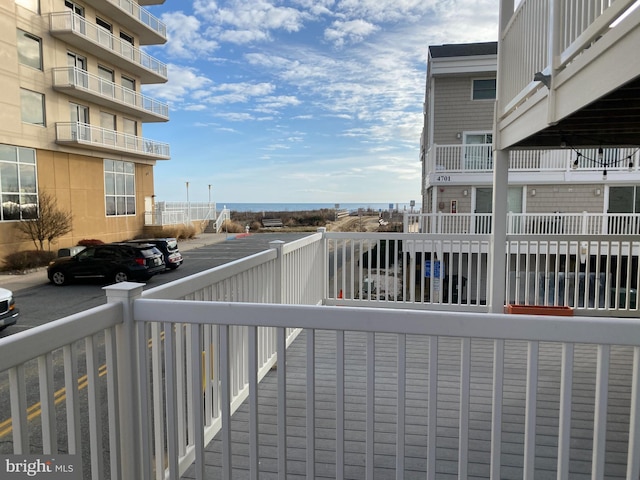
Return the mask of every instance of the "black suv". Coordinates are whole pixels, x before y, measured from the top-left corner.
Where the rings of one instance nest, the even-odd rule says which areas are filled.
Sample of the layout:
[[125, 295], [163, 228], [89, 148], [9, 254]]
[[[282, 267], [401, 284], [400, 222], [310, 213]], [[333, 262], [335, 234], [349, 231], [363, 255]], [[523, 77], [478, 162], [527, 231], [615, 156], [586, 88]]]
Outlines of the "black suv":
[[132, 280], [148, 280], [153, 275], [165, 270], [165, 265], [162, 253], [151, 244], [112, 243], [87, 247], [73, 256], [57, 258], [50, 263], [47, 270], [49, 280], [56, 285], [63, 285], [74, 279], [83, 278], [103, 278], [117, 282], [115, 283]]
[[173, 269], [178, 268], [183, 262], [183, 257], [178, 248], [178, 243], [176, 238], [148, 238], [144, 239], [138, 239], [129, 241], [126, 243], [132, 243], [141, 244], [146, 243], [154, 245], [159, 250], [163, 253], [166, 268]]

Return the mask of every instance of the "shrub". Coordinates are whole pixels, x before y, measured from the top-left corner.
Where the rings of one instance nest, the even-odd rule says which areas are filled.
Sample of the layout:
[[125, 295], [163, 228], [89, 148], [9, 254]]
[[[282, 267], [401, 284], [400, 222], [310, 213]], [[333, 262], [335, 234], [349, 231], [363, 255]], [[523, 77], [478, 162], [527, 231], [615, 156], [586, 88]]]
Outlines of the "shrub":
[[79, 246], [83, 246], [87, 247], [90, 246], [101, 245], [105, 243], [101, 240], [97, 239], [82, 239], [76, 244]]
[[262, 227], [261, 223], [257, 221], [255, 221], [250, 224], [250, 229], [253, 231], [259, 231]]
[[195, 237], [195, 233], [196, 233], [195, 227], [191, 226], [184, 226], [179, 232], [177, 237], [175, 238], [182, 239], [191, 239]]
[[55, 258], [55, 253], [47, 251], [34, 250], [16, 252], [8, 255], [4, 259], [4, 270], [20, 272], [45, 266], [47, 266], [49, 262]]
[[237, 222], [229, 221], [227, 220], [223, 223], [222, 230], [229, 233], [243, 233], [246, 231], [245, 230], [244, 226]]

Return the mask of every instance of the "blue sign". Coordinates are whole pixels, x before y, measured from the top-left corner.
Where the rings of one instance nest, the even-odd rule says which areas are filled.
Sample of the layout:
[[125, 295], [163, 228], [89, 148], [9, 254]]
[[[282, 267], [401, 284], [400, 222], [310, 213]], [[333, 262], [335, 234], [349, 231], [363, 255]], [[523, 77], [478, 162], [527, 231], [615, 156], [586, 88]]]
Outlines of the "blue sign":
[[[441, 273], [441, 262], [437, 260], [433, 262], [433, 277], [436, 278], [440, 278], [442, 277]], [[425, 262], [425, 277], [427, 278], [431, 278], [432, 276], [432, 261], [428, 260], [426, 261]]]

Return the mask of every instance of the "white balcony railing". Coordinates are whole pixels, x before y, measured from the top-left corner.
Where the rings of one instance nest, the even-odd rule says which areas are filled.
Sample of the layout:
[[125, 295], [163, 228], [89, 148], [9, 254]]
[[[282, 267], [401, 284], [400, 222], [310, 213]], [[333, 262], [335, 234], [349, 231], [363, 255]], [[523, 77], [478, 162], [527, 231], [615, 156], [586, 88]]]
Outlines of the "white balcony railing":
[[[634, 213], [594, 213], [590, 212], [574, 213], [517, 213], [509, 212], [506, 219], [507, 235], [559, 235], [640, 235], [640, 214]], [[478, 234], [486, 235], [492, 233], [492, 213], [458, 213], [452, 214], [439, 212], [425, 214], [404, 212], [404, 233], [459, 234], [457, 235]]]
[[71, 88], [90, 93], [100, 99], [129, 107], [141, 112], [150, 114], [155, 117], [159, 117], [164, 120], [168, 120], [169, 116], [168, 105], [152, 98], [136, 92], [123, 86], [96, 76], [76, 67], [53, 68], [53, 82], [54, 88], [64, 89]]
[[167, 38], [167, 32], [166, 25], [160, 20], [145, 9], [140, 7], [140, 5], [132, 0], [106, 0], [109, 2], [117, 6], [148, 27], [162, 37]]
[[168, 144], [91, 125], [79, 122], [57, 122], [56, 127], [56, 142], [62, 144], [72, 144], [81, 145], [88, 148], [106, 151], [117, 151], [127, 153], [131, 155], [161, 159], [170, 159], [170, 150]]
[[[569, 0], [561, 4], [557, 2], [557, 11], [549, 12], [549, 2], [539, 2], [535, 0], [524, 0], [516, 4], [518, 9], [511, 15], [501, 40], [501, 64], [514, 67], [499, 69], [500, 97], [500, 106], [503, 110], [497, 113], [499, 118], [514, 109], [541, 86], [540, 82], [533, 82], [533, 72], [550, 72], [552, 60], [549, 56], [549, 43], [551, 39], [558, 44], [552, 46], [554, 52], [553, 69], [560, 72], [578, 56], [589, 49], [594, 43], [612, 30], [612, 25], [632, 7], [638, 0], [607, 0], [586, 5], [580, 0]], [[557, 27], [551, 36], [549, 22], [551, 17]], [[508, 19], [511, 12], [504, 12]]]
[[[533, 478], [550, 460], [555, 477], [570, 478], [573, 471], [591, 472], [600, 479], [606, 466], [607, 478], [635, 479], [640, 475], [640, 429], [637, 428], [637, 412], [640, 411], [640, 321], [638, 319], [521, 316], [479, 313], [411, 311], [421, 300], [413, 304], [369, 289], [357, 298], [332, 279], [355, 278], [368, 288], [373, 284], [363, 281], [373, 268], [397, 272], [413, 288], [428, 279], [432, 284], [484, 257], [485, 237], [461, 243], [460, 237], [375, 234], [318, 234], [287, 244], [272, 242], [272, 249], [142, 293], [142, 286], [130, 283], [107, 286], [108, 304], [0, 340], [0, 394], [9, 405], [10, 419], [4, 409], [1, 435], [12, 435], [13, 442], [1, 442], [11, 453], [80, 453], [82, 450], [84, 478], [179, 478], [193, 464], [190, 476], [205, 479], [206, 445], [218, 438], [216, 460], [227, 479], [236, 467], [231, 416], [245, 400], [247, 411], [242, 465], [254, 478], [273, 470], [261, 461], [268, 450], [281, 477], [287, 477], [288, 459], [303, 462], [311, 479], [320, 460], [339, 479], [345, 471], [345, 453], [353, 454], [353, 440], [344, 433], [361, 424], [364, 440], [357, 446], [358, 464], [371, 475], [381, 466], [376, 460], [380, 420], [385, 422], [385, 445], [393, 451], [390, 470], [401, 479], [416, 447], [424, 461], [410, 471], [421, 478], [437, 478], [446, 461], [463, 479], [471, 468], [500, 479], [501, 467], [517, 470], [520, 478]], [[524, 267], [514, 277], [528, 283], [529, 273], [552, 275], [546, 281], [565, 297], [597, 292], [611, 270], [619, 285], [636, 281], [640, 243], [632, 238], [511, 239], [507, 246], [510, 267]], [[296, 389], [301, 384], [306, 423], [290, 424], [288, 404], [299, 398]], [[618, 311], [623, 307], [632, 308], [629, 294], [623, 303], [606, 293], [603, 305], [584, 307]], [[267, 392], [257, 385], [277, 359], [277, 377]], [[273, 395], [273, 414], [261, 407], [258, 415], [258, 397]], [[28, 418], [29, 402], [38, 402], [41, 416], [36, 420]], [[316, 439], [327, 439], [332, 447], [316, 454]], [[78, 392], [78, 375], [86, 371], [86, 394]], [[362, 398], [363, 411], [355, 413], [353, 399]], [[289, 356], [287, 348], [301, 343], [298, 354]], [[330, 419], [332, 428], [317, 424], [317, 418]], [[39, 385], [35, 397], [27, 394], [27, 386]], [[580, 409], [580, 425], [574, 424], [573, 409]], [[465, 269], [480, 278], [488, 271]], [[378, 388], [392, 377], [391, 389]], [[544, 393], [545, 409], [536, 410]], [[332, 300], [341, 307], [320, 306]], [[570, 284], [580, 288], [566, 296]], [[261, 431], [263, 424], [278, 426]], [[609, 363], [617, 374], [609, 376]]]
[[82, 39], [86, 44], [85, 49], [90, 45], [110, 54], [140, 69], [151, 73], [161, 81], [167, 81], [167, 65], [127, 42], [113, 35], [107, 30], [88, 21], [83, 17], [70, 12], [59, 12], [50, 14], [50, 30], [53, 35], [64, 35], [70, 32], [76, 37]]
[[[638, 171], [640, 161], [640, 152], [635, 148], [613, 148], [603, 149], [603, 158], [598, 161], [598, 149], [573, 149], [569, 148], [553, 150], [514, 150], [510, 151], [509, 171], [515, 172], [522, 171], [567, 171], [571, 170], [588, 171], [605, 168], [610, 171]], [[492, 144], [476, 145], [444, 145], [432, 144], [427, 154], [427, 173], [438, 175], [449, 173], [489, 172], [493, 170]]]

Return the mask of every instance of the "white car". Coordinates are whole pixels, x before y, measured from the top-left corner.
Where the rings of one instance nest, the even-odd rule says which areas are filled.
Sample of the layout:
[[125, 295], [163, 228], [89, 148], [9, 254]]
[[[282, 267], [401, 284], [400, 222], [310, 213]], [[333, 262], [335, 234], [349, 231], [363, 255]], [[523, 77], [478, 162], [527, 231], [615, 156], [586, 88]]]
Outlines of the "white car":
[[19, 310], [15, 307], [15, 303], [12, 291], [0, 287], [0, 330], [16, 323], [19, 315]]

